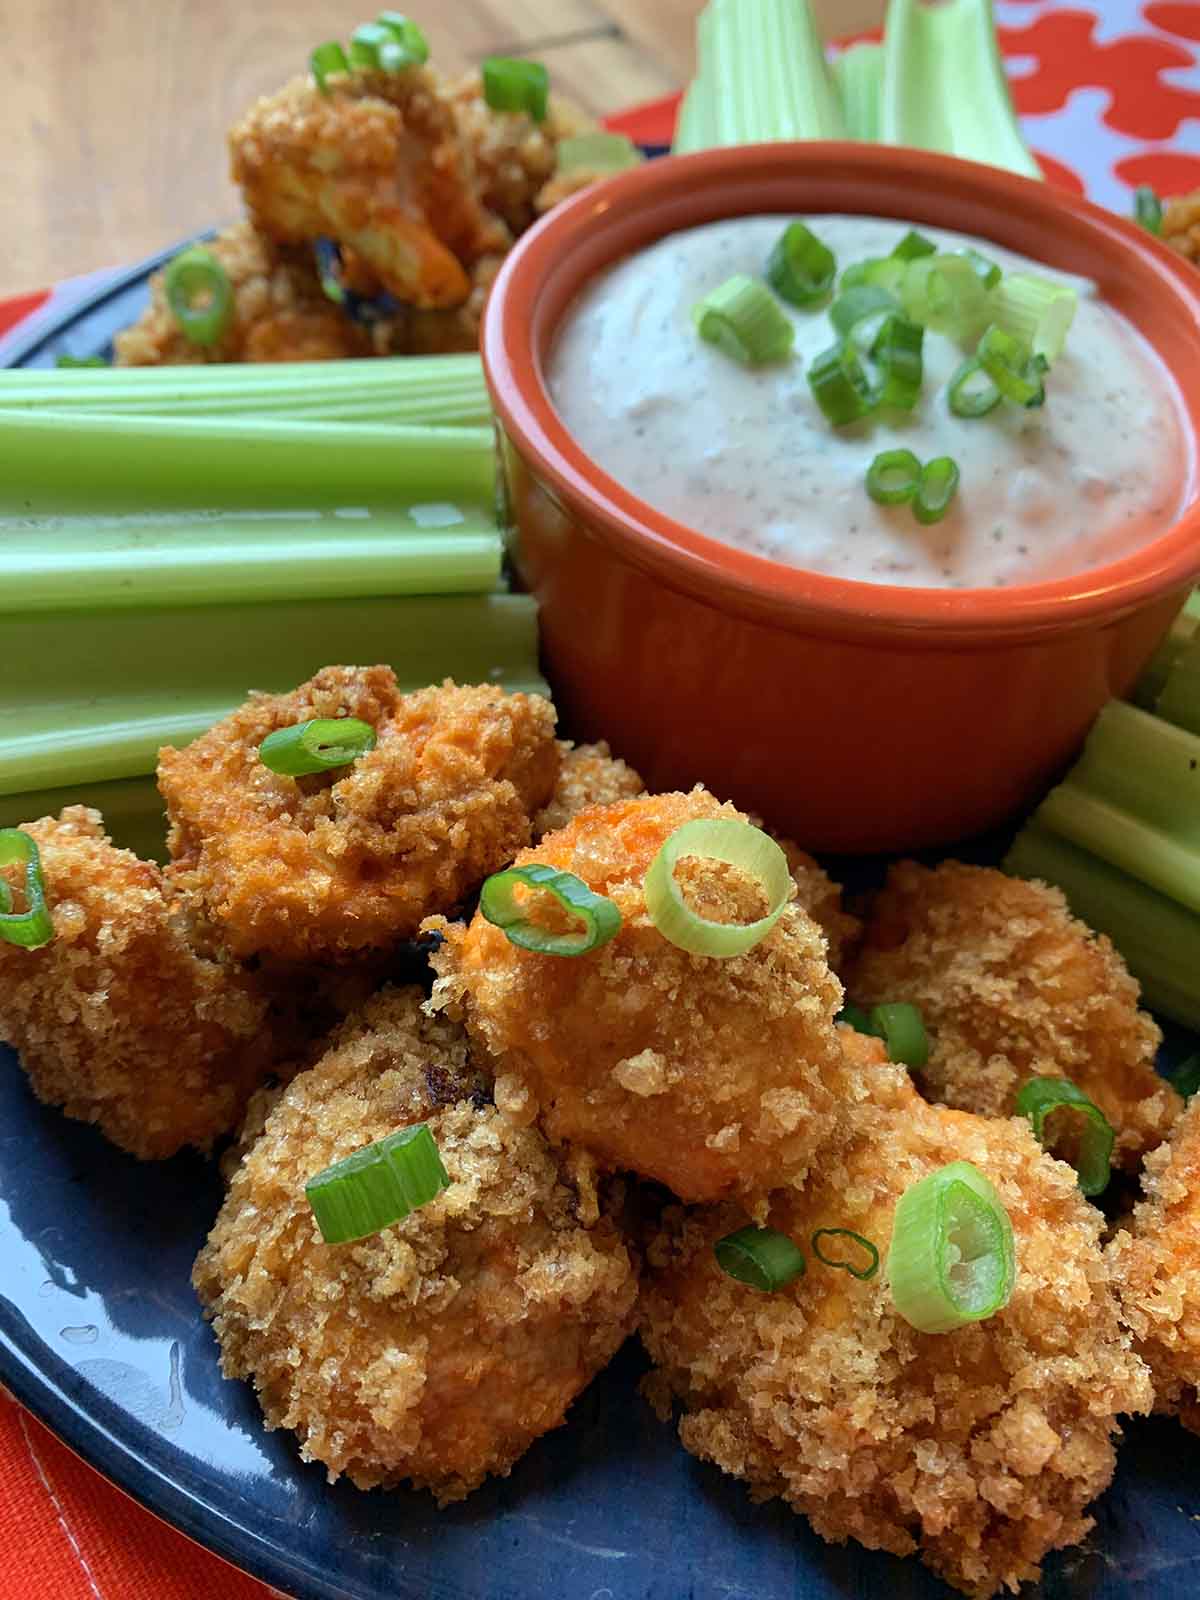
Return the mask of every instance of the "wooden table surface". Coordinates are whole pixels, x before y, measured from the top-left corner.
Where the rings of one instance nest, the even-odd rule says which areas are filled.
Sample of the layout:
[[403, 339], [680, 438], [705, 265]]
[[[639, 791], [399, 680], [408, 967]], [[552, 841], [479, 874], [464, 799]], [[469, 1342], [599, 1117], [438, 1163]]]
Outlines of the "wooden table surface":
[[[187, 234], [237, 214], [237, 197], [226, 175], [224, 131], [250, 101], [304, 68], [311, 46], [327, 38], [346, 37], [371, 11], [335, 0], [63, 0], [0, 0], [0, 37], [5, 38], [6, 82], [0, 97], [0, 175], [9, 222], [0, 261], [0, 295], [46, 286], [72, 274], [133, 261]], [[452, 73], [493, 54], [528, 54], [546, 62], [556, 86], [599, 116], [674, 90], [692, 73], [694, 21], [702, 0], [441, 0], [412, 11], [429, 35], [435, 64]], [[878, 20], [883, 0], [814, 0], [827, 34], [851, 32]]]

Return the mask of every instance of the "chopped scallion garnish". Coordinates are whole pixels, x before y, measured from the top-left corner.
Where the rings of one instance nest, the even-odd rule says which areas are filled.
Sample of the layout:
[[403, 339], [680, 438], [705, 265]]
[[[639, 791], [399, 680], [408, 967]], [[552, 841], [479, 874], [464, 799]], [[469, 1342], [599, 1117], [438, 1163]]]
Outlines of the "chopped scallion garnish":
[[894, 248], [891, 254], [893, 258], [906, 263], [922, 257], [936, 255], [938, 246], [915, 229], [910, 229]]
[[[845, 1271], [861, 1281], [868, 1281], [877, 1273], [880, 1262], [879, 1251], [872, 1242], [852, 1229], [839, 1228], [822, 1228], [815, 1231], [811, 1240], [811, 1247], [816, 1258], [827, 1266]], [[850, 1260], [836, 1258], [825, 1253], [820, 1243], [823, 1239], [837, 1237], [849, 1239], [868, 1255], [868, 1262], [859, 1266]]]
[[993, 323], [1028, 346], [1034, 357], [1041, 355], [1050, 366], [1061, 353], [1077, 309], [1078, 293], [1073, 287], [1033, 274], [1010, 274], [1004, 278], [990, 297], [989, 312]]
[[905, 278], [906, 262], [894, 257], [870, 258], [851, 264], [843, 271], [838, 286], [841, 293], [863, 285], [869, 285], [881, 287], [898, 296]]
[[483, 62], [482, 73], [485, 102], [494, 110], [527, 113], [534, 121], [542, 122], [548, 111], [549, 78], [547, 70], [541, 63], [515, 58], [491, 57]]
[[1200, 1052], [1190, 1056], [1172, 1076], [1170, 1080], [1172, 1086], [1186, 1101], [1200, 1089]]
[[765, 275], [767, 281], [783, 299], [797, 306], [810, 306], [823, 298], [832, 287], [836, 274], [836, 259], [832, 251], [802, 222], [794, 221], [787, 226], [773, 248], [766, 264]]
[[[870, 464], [866, 476], [866, 488], [869, 496], [878, 504], [889, 505], [903, 504], [911, 501], [916, 492], [921, 472], [921, 463], [915, 454], [907, 449], [894, 449], [878, 453]], [[862, 1026], [855, 1020], [853, 1024], [859, 1032], [874, 1032], [869, 1026]], [[853, 1010], [866, 1023], [866, 1014], [847, 1006], [846, 1012]], [[852, 1020], [848, 1015], [843, 1020]]]
[[1135, 220], [1148, 231], [1156, 235], [1161, 235], [1163, 211], [1160, 199], [1151, 187], [1143, 185], [1136, 188], [1134, 192], [1134, 212]]
[[[576, 875], [539, 863], [509, 868], [486, 879], [479, 900], [480, 915], [503, 931], [511, 944], [544, 955], [577, 957], [599, 948], [616, 936], [622, 924], [621, 912], [613, 901], [595, 892]], [[546, 893], [582, 927], [574, 932], [554, 932], [530, 919], [529, 913], [540, 891]], [[534, 890], [534, 895], [518, 899], [517, 889]]]
[[603, 131], [593, 131], [561, 139], [556, 148], [557, 169], [562, 173], [575, 170], [596, 171], [619, 171], [641, 164], [645, 158], [636, 145], [625, 135]]
[[750, 1225], [723, 1237], [714, 1243], [714, 1256], [725, 1275], [763, 1292], [774, 1292], [803, 1276], [805, 1271], [805, 1259], [802, 1252], [789, 1237], [774, 1229]]
[[993, 1185], [975, 1166], [963, 1160], [943, 1167], [907, 1188], [896, 1206], [887, 1270], [893, 1301], [899, 1314], [921, 1333], [945, 1333], [994, 1315], [1008, 1303], [1015, 1278], [1015, 1250], [1011, 1221]]
[[275, 773], [287, 776], [302, 776], [336, 769], [350, 764], [374, 748], [376, 743], [375, 730], [367, 723], [351, 718], [315, 719], [275, 730], [264, 739], [259, 747], [259, 757], [263, 765]]
[[380, 48], [380, 64], [385, 70], [395, 71], [423, 64], [427, 61], [430, 53], [427, 39], [419, 26], [405, 15], [395, 11], [387, 10], [379, 12], [377, 19], [378, 24], [389, 32], [397, 49], [387, 49], [386, 45]]
[[327, 81], [330, 76], [349, 73], [350, 64], [345, 51], [338, 41], [329, 41], [316, 47], [310, 55], [310, 68], [314, 79], [321, 93], [328, 93]]
[[837, 427], [862, 419], [872, 407], [874, 397], [869, 379], [856, 351], [850, 341], [843, 341], [824, 352], [811, 363], [807, 373], [807, 379], [815, 399], [826, 418]]
[[1089, 1197], [1101, 1194], [1109, 1182], [1115, 1133], [1102, 1111], [1069, 1079], [1044, 1076], [1030, 1079], [1021, 1087], [1015, 1102], [1015, 1114], [1029, 1118], [1035, 1138], [1049, 1151], [1055, 1154], [1056, 1138], [1046, 1132], [1045, 1123], [1052, 1114], [1070, 1111], [1077, 1136], [1071, 1142], [1077, 1153], [1074, 1159], [1065, 1156], [1077, 1169], [1081, 1193]]
[[109, 368], [109, 362], [102, 356], [76, 357], [69, 354], [60, 354], [55, 361], [56, 368], [62, 370], [89, 368]]
[[999, 265], [972, 247], [968, 247], [960, 253], [969, 261], [985, 289], [990, 290], [996, 287], [1001, 281], [1003, 274]]
[[740, 363], [750, 366], [763, 365], [786, 359], [791, 353], [794, 342], [794, 329], [792, 323], [763, 283], [745, 274], [736, 274], [713, 290], [693, 308], [692, 317], [700, 337]]
[[[678, 947], [695, 955], [726, 958], [744, 953], [769, 935], [791, 896], [793, 885], [785, 854], [777, 843], [759, 828], [733, 818], [697, 818], [680, 826], [667, 838], [653, 859], [644, 882], [647, 911], [661, 935]], [[761, 882], [769, 907], [762, 917], [749, 924], [715, 922], [699, 915], [686, 904], [675, 876], [675, 866], [683, 857], [696, 857], [732, 864]]]
[[945, 516], [958, 489], [960, 475], [958, 465], [952, 457], [944, 456], [932, 459], [923, 466], [920, 480], [912, 504], [915, 518], [924, 525], [933, 525]]
[[993, 379], [985, 370], [977, 357], [971, 356], [963, 362], [952, 377], [947, 392], [947, 403], [952, 414], [962, 418], [977, 418], [990, 413], [1003, 399], [1002, 393]]
[[850, 337], [857, 325], [867, 320], [899, 310], [899, 302], [889, 290], [880, 285], [863, 283], [841, 291], [830, 307], [830, 319], [836, 331], [843, 337]]
[[1033, 353], [1028, 343], [993, 323], [986, 330], [980, 339], [976, 353], [977, 359], [1007, 400], [1028, 408], [1038, 407], [1044, 402], [1045, 394], [1043, 378], [1045, 367]]
[[325, 1243], [338, 1244], [371, 1236], [411, 1214], [451, 1184], [429, 1127], [421, 1124], [398, 1131], [357, 1151], [316, 1175], [305, 1185], [305, 1193]]
[[877, 406], [906, 410], [912, 410], [919, 397], [923, 379], [923, 348], [924, 328], [900, 314], [896, 313], [887, 316], [878, 330], [871, 347], [871, 356], [880, 369], [880, 380], [875, 391], [874, 401]]
[[201, 246], [193, 246], [184, 250], [168, 264], [164, 278], [164, 289], [170, 311], [181, 331], [190, 342], [204, 346], [215, 344], [225, 331], [233, 314], [233, 290], [225, 269], [211, 251]]
[[928, 1061], [929, 1043], [920, 1009], [909, 1002], [891, 1002], [873, 1006], [869, 1014], [869, 1031], [883, 1039], [887, 1046], [889, 1058], [894, 1062], [913, 1068], [923, 1067]]
[[354, 30], [349, 48], [349, 60], [354, 67], [367, 70], [379, 70], [382, 66], [380, 53], [383, 46], [395, 42], [393, 33], [378, 22], [374, 21], [362, 24]]
[[53, 922], [46, 904], [44, 882], [38, 845], [31, 835], [18, 828], [0, 828], [0, 868], [15, 864], [24, 866], [24, 889], [27, 908], [23, 911], [13, 911], [13, 897], [7, 882], [0, 876], [0, 940], [29, 949], [41, 948], [55, 937]]
[[954, 338], [965, 338], [976, 332], [987, 319], [987, 292], [974, 266], [965, 255], [952, 253], [921, 256], [907, 264], [900, 296], [906, 312], [913, 321]]
[[836, 1016], [834, 1021], [848, 1025], [857, 1032], [870, 1035], [873, 1031], [870, 1026], [868, 1014], [865, 1010], [851, 1003], [846, 1003]]

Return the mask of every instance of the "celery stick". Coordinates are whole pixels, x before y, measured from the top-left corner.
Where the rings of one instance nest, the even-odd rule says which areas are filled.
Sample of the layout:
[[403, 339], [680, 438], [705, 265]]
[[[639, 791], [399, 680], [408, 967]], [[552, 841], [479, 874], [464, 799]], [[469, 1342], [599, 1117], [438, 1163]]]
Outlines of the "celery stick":
[[1192, 910], [1200, 913], [1200, 854], [1192, 844], [1180, 841], [1125, 809], [1091, 792], [1078, 777], [1072, 777], [1050, 792], [1035, 814], [1038, 826], [1080, 846]]
[[490, 595], [283, 602], [264, 606], [214, 605], [99, 612], [84, 623], [71, 612], [0, 616], [0, 795], [134, 776], [153, 770], [160, 743], [186, 741], [245, 698], [250, 688], [283, 691], [329, 663], [391, 663], [405, 688], [416, 688], [450, 675], [461, 682], [498, 682], [511, 689], [546, 690], [537, 669], [536, 605], [528, 596]]
[[182, 513], [120, 517], [0, 518], [3, 572], [0, 606], [9, 612], [200, 604], [219, 601], [266, 602], [308, 598], [483, 592], [495, 589], [501, 566], [501, 536], [490, 518], [447, 505], [438, 512], [450, 525], [422, 527], [408, 509], [373, 510], [350, 519], [330, 512], [268, 513], [241, 511], [199, 516]]
[[1184, 729], [1200, 735], [1200, 637], [1195, 633], [1195, 618], [1189, 618], [1193, 626], [1192, 636], [1178, 651], [1168, 668], [1166, 678], [1156, 702], [1156, 711], [1158, 716]]
[[1004, 862], [1005, 869], [1016, 876], [1043, 880], [1062, 888], [1074, 913], [1092, 928], [1108, 934], [1141, 985], [1145, 1004], [1191, 1029], [1200, 1029], [1200, 916], [1081, 848], [1033, 824], [1022, 830]]
[[65, 806], [84, 805], [102, 812], [107, 830], [115, 845], [133, 851], [142, 858], [164, 862], [167, 858], [165, 808], [153, 774], [142, 777], [31, 791], [9, 796], [0, 796], [0, 828], [11, 827], [47, 816], [57, 816]]
[[672, 150], [676, 154], [684, 154], [713, 147], [717, 142], [712, 100], [706, 86], [697, 78], [685, 91], [678, 115]]
[[346, 423], [337, 425], [222, 417], [165, 418], [0, 411], [0, 493], [15, 497], [36, 514], [75, 507], [92, 510], [98, 497], [121, 496], [132, 510], [164, 505], [212, 506], [239, 502], [252, 507], [356, 505], [405, 499], [451, 500], [490, 504], [495, 490], [492, 429]]
[[1200, 623], [1200, 591], [1193, 591], [1136, 684], [1131, 697], [1134, 703], [1151, 713], [1157, 710], [1159, 698], [1165, 686], [1171, 670], [1180, 653], [1196, 634]]
[[1092, 795], [1128, 812], [1133, 819], [1149, 824], [1187, 848], [1200, 850], [1200, 737], [1118, 700], [1106, 705], [1094, 725], [1081, 756], [1069, 778]]
[[848, 137], [861, 142], [880, 142], [880, 107], [883, 73], [883, 47], [876, 43], [860, 43], [843, 50], [834, 60], [832, 66], [833, 79], [839, 94]]
[[916, 0], [888, 0], [883, 51], [883, 78], [879, 136], [882, 143], [932, 150], [990, 164], [1035, 178], [1042, 175], [1019, 130], [996, 37], [991, 0], [948, 0], [934, 7]]

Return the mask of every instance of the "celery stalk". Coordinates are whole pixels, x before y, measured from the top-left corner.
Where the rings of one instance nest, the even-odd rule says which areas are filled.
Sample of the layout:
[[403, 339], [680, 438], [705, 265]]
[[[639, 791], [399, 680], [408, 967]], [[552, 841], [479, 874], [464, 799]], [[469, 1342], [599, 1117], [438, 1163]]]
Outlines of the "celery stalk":
[[947, 0], [935, 6], [915, 0], [889, 0], [883, 46], [883, 77], [879, 136], [882, 143], [932, 150], [990, 164], [1036, 179], [1042, 175], [1019, 130], [996, 37], [991, 0]]
[[1200, 734], [1200, 636], [1195, 631], [1194, 619], [1188, 619], [1193, 621], [1193, 634], [1180, 648], [1169, 666], [1164, 684], [1157, 698], [1156, 711], [1158, 716], [1196, 734]]
[[1157, 711], [1159, 698], [1165, 686], [1171, 670], [1182, 651], [1200, 629], [1200, 591], [1193, 591], [1186, 602], [1136, 684], [1132, 697], [1135, 704], [1149, 711]]
[[1192, 1029], [1200, 1029], [1200, 916], [1076, 845], [1038, 826], [1036, 820], [1019, 834], [1003, 865], [1016, 876], [1043, 880], [1062, 888], [1075, 915], [1095, 929], [1108, 934], [1141, 985], [1144, 1000], [1151, 1008]]
[[465, 513], [447, 504], [442, 516], [459, 519], [445, 526], [421, 527], [408, 510], [373, 511], [352, 520], [329, 512], [267, 514], [245, 511], [200, 516], [177, 512], [143, 516], [0, 518], [3, 566], [0, 606], [9, 612], [201, 604], [220, 601], [265, 602], [310, 598], [484, 592], [495, 588], [501, 572], [501, 539], [495, 523], [478, 511]]
[[1158, 829], [1185, 847], [1200, 851], [1200, 737], [1120, 701], [1111, 702], [1104, 708], [1093, 727], [1081, 756], [1069, 779], [1089, 794], [1124, 810], [1134, 819]]
[[107, 830], [114, 843], [147, 859], [163, 862], [167, 859], [165, 808], [153, 774], [135, 778], [30, 791], [0, 797], [0, 828], [11, 827], [49, 815], [56, 816], [67, 806], [83, 805], [102, 811]]
[[391, 663], [405, 688], [416, 688], [450, 675], [462, 682], [496, 681], [511, 689], [546, 690], [536, 666], [536, 605], [528, 596], [488, 595], [291, 601], [262, 606], [229, 604], [98, 612], [84, 623], [75, 614], [51, 612], [0, 616], [0, 795], [132, 777], [152, 771], [160, 743], [187, 741], [244, 699], [251, 688], [278, 691], [292, 687], [328, 663]]
[[1123, 808], [1088, 791], [1081, 780], [1070, 779], [1051, 791], [1036, 813], [1038, 826], [1083, 848], [1195, 912], [1200, 912], [1200, 852]]
[[834, 60], [832, 66], [833, 79], [840, 97], [848, 138], [864, 142], [880, 142], [880, 108], [883, 74], [883, 47], [875, 43], [860, 43], [843, 50]]
[[713, 147], [717, 142], [712, 98], [698, 78], [692, 82], [685, 91], [679, 110], [672, 148], [673, 154], [683, 154]]

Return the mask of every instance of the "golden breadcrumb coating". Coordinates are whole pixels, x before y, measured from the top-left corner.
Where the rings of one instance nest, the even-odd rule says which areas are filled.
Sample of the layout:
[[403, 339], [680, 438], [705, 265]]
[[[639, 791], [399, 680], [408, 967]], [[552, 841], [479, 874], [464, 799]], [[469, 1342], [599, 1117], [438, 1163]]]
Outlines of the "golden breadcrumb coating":
[[[616, 938], [593, 953], [569, 959], [519, 949], [477, 913], [469, 927], [443, 925], [446, 941], [430, 959], [439, 974], [431, 1003], [461, 1017], [495, 1062], [497, 1104], [518, 1122], [540, 1118], [544, 1133], [589, 1149], [603, 1165], [657, 1179], [688, 1200], [713, 1200], [737, 1188], [761, 1194], [789, 1170], [798, 1178], [831, 1128], [838, 1103], [870, 1094], [871, 1074], [848, 1066], [833, 1018], [843, 1001], [840, 985], [827, 966], [822, 932], [793, 900], [767, 937], [741, 956], [723, 959], [693, 956], [665, 940], [647, 913], [642, 882], [659, 847], [683, 822], [702, 817], [741, 817], [699, 787], [690, 793], [646, 796], [587, 810], [517, 859], [567, 869], [618, 904], [624, 922]], [[732, 867], [685, 857], [675, 875], [694, 908], [714, 921], [749, 921], [765, 913], [760, 883]]]
[[562, 139], [596, 130], [599, 125], [571, 102], [556, 94], [550, 94], [546, 116], [539, 124], [523, 112], [499, 112], [486, 105], [480, 71], [472, 71], [442, 87], [442, 95], [455, 114], [460, 134], [471, 151], [476, 181], [483, 204], [506, 223], [513, 235], [519, 235], [547, 208], [601, 174], [588, 173], [584, 179], [567, 184], [557, 176], [557, 146]]
[[598, 805], [606, 805], [643, 794], [645, 786], [641, 776], [624, 761], [612, 755], [607, 742], [574, 746], [568, 741], [561, 741], [562, 763], [555, 788], [548, 802], [533, 819], [533, 835], [535, 843], [544, 835], [562, 828], [583, 809]]
[[[194, 953], [166, 895], [160, 868], [110, 844], [99, 812], [78, 806], [22, 827], [38, 844], [55, 937], [41, 949], [29, 950], [0, 941], [0, 1040], [15, 1047], [38, 1098], [98, 1127], [113, 1143], [143, 1159], [163, 1159], [189, 1145], [204, 1149], [235, 1125], [272, 1055], [265, 1006], [237, 971]], [[13, 868], [6, 877], [15, 893], [19, 878]]]
[[1192, 262], [1200, 262], [1200, 190], [1196, 190], [1164, 203], [1161, 234], [1164, 243]]
[[863, 946], [846, 983], [849, 994], [859, 1005], [904, 1000], [920, 1006], [931, 1037], [930, 1060], [917, 1076], [928, 1098], [987, 1116], [1011, 1116], [1019, 1088], [1032, 1076], [1068, 1076], [1103, 1112], [1118, 1133], [1114, 1159], [1130, 1167], [1165, 1137], [1180, 1109], [1179, 1097], [1154, 1070], [1161, 1034], [1152, 1019], [1138, 1010], [1138, 987], [1109, 941], [1071, 916], [1060, 890], [1008, 877], [998, 871], [948, 862], [932, 871], [907, 861], [894, 866], [874, 907]]
[[1109, 1246], [1108, 1259], [1116, 1283], [1123, 1316], [1153, 1374], [1158, 1409], [1178, 1415], [1187, 1427], [1200, 1434], [1200, 1096], [1194, 1097], [1178, 1121], [1168, 1141], [1147, 1156], [1142, 1177], [1145, 1198], [1135, 1207], [1129, 1228], [1117, 1232]]
[[[806, 1188], [776, 1193], [767, 1220], [802, 1246], [808, 1262], [804, 1277], [769, 1295], [725, 1277], [713, 1258], [712, 1244], [747, 1220], [736, 1204], [689, 1212], [673, 1207], [649, 1250], [641, 1308], [643, 1338], [657, 1367], [646, 1391], [664, 1415], [673, 1395], [684, 1403], [681, 1437], [687, 1449], [750, 1483], [755, 1498], [782, 1497], [826, 1538], [920, 1557], [945, 1579], [978, 1600], [1035, 1578], [1046, 1552], [1080, 1540], [1092, 1524], [1084, 1510], [1112, 1479], [1117, 1413], [1148, 1409], [1150, 1380], [1118, 1320], [1116, 1301], [1099, 1246], [1101, 1215], [1082, 1200], [1071, 1168], [1044, 1155], [1023, 1122], [989, 1120], [924, 1104], [897, 1071], [889, 1090], [847, 1114], [838, 1141], [826, 1148]], [[816, 1260], [809, 1241], [818, 1227], [850, 1228], [874, 1242], [885, 1262], [895, 1205], [904, 1190], [940, 1166], [962, 1158], [974, 1162], [994, 1182], [1013, 1221], [1018, 1275], [1009, 1306], [992, 1318], [942, 1335], [919, 1334], [893, 1310], [884, 1268], [865, 1283]]]
[[471, 290], [466, 268], [478, 257], [503, 251], [512, 240], [508, 230], [479, 201], [469, 143], [461, 137], [453, 108], [440, 95], [438, 78], [429, 67], [416, 67], [400, 72], [363, 71], [336, 76], [323, 93], [309, 77], [298, 78], [254, 104], [229, 134], [233, 179], [242, 189], [253, 222], [278, 242], [297, 244], [328, 235], [353, 252], [386, 289], [403, 301], [425, 309], [461, 306]]
[[[225, 1376], [252, 1378], [269, 1427], [295, 1431], [304, 1459], [323, 1462], [331, 1482], [343, 1473], [363, 1489], [410, 1481], [447, 1503], [462, 1498], [491, 1474], [504, 1475], [538, 1436], [561, 1423], [570, 1403], [618, 1349], [633, 1325], [637, 1281], [629, 1252], [599, 1204], [590, 1162], [551, 1151], [535, 1130], [514, 1128], [485, 1100], [460, 1029], [421, 1012], [420, 990], [385, 991], [342, 1027], [326, 1057], [282, 1091], [233, 1181], [218, 1220], [196, 1263], [194, 1281], [221, 1342]], [[304, 1182], [324, 1167], [398, 1128], [426, 1121], [452, 1181], [447, 1190], [403, 1221], [355, 1244], [324, 1245], [304, 1196]]]
[[797, 886], [797, 900], [826, 936], [829, 964], [840, 977], [847, 961], [861, 934], [862, 925], [859, 919], [844, 909], [841, 886], [829, 877], [814, 859], [788, 838], [774, 835], [785, 853], [792, 876]]
[[[291, 961], [338, 960], [409, 937], [429, 912], [451, 910], [530, 840], [530, 817], [547, 799], [559, 770], [553, 707], [542, 696], [506, 693], [496, 686], [439, 686], [402, 695], [390, 667], [328, 667], [289, 694], [256, 696], [184, 750], [162, 749], [158, 776], [170, 820], [168, 877], [238, 957], [264, 952]], [[349, 768], [298, 778], [274, 774], [258, 759], [258, 747], [269, 732], [310, 718], [357, 717], [375, 728], [378, 744]]]

